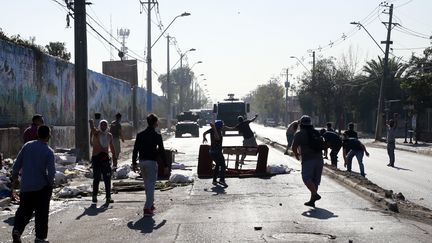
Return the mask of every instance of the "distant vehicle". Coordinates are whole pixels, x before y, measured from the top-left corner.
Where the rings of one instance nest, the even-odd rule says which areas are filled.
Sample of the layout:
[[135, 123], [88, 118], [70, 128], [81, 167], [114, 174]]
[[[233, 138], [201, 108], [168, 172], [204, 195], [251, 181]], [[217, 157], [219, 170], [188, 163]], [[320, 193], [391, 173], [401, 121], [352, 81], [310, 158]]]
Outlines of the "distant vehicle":
[[[213, 106], [213, 113], [216, 113], [216, 120], [222, 120], [226, 126], [232, 127], [238, 124], [238, 119], [237, 121], [238, 116], [243, 116], [246, 120], [247, 114], [250, 110], [250, 105], [236, 98], [234, 98], [234, 94], [228, 94], [229, 99], [224, 99], [224, 101], [219, 102]], [[237, 131], [237, 134], [230, 134], [233, 135], [240, 135]]]
[[213, 111], [210, 109], [202, 109], [201, 112], [200, 119], [200, 123], [201, 121], [202, 125], [207, 125], [214, 121]]
[[199, 116], [195, 113], [188, 111], [187, 112], [183, 112], [176, 116], [178, 121], [176, 125], [175, 137], [178, 138], [178, 137], [182, 137], [183, 134], [190, 134], [194, 137], [199, 137], [199, 126], [197, 121], [198, 121]]
[[266, 126], [272, 127], [276, 127], [277, 125], [276, 121], [272, 118], [266, 118], [264, 122], [264, 126], [268, 127]]

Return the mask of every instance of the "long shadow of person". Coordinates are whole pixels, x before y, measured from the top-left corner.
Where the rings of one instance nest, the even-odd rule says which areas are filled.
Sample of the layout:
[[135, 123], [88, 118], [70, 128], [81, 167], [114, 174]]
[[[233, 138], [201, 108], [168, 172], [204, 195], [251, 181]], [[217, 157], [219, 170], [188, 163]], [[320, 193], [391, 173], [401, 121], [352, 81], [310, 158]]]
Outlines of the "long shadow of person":
[[152, 233], [154, 231], [152, 230], [157, 230], [166, 224], [167, 221], [166, 220], [162, 220], [159, 224], [155, 225], [155, 220], [151, 217], [143, 217], [135, 222], [133, 222], [131, 221], [127, 223], [128, 228], [141, 231], [142, 234]]
[[338, 217], [338, 215], [336, 215], [332, 212], [322, 208], [318, 208], [316, 207], [302, 213], [303, 216], [308, 217], [326, 220], [326, 219]]
[[88, 216], [95, 216], [99, 214], [100, 213], [105, 212], [108, 208], [109, 210], [108, 204], [104, 204], [99, 207], [99, 208], [95, 205], [97, 204], [91, 204], [91, 206], [87, 208], [85, 208], [82, 214], [76, 217], [76, 220], [80, 220], [83, 216], [87, 215]]
[[397, 166], [393, 166], [394, 169], [406, 171], [413, 171], [411, 169], [399, 167]]
[[215, 193], [211, 195], [213, 195], [213, 196], [222, 194], [226, 194], [225, 189], [226, 188], [221, 186], [217, 185], [219, 186], [215, 186], [211, 188], [211, 191]]

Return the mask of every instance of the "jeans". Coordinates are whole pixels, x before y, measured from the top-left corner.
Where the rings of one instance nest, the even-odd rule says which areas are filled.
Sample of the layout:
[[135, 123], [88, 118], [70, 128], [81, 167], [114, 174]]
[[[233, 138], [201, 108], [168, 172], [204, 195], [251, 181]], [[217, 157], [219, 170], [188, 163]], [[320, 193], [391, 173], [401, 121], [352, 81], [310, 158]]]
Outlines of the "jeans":
[[92, 195], [94, 196], [98, 196], [100, 178], [103, 177], [105, 188], [106, 194], [106, 198], [111, 198], [111, 167], [109, 161], [102, 161], [97, 158], [97, 156], [93, 156], [92, 158], [93, 174], [93, 191]]
[[288, 134], [286, 134], [287, 140], [287, 150], [291, 148], [293, 142], [294, 134], [290, 133]]
[[36, 237], [40, 239], [46, 239], [48, 234], [48, 228], [49, 208], [52, 192], [52, 186], [45, 186], [44, 188], [38, 191], [24, 192], [20, 192], [20, 204], [18, 210], [16, 211], [14, 224], [13, 231], [18, 231], [21, 235], [32, 217], [34, 211], [35, 215], [35, 227]]
[[213, 181], [216, 181], [217, 177], [219, 176], [221, 182], [224, 182], [225, 180], [225, 169], [226, 171], [225, 159], [222, 153], [222, 150], [218, 150], [210, 150], [210, 155], [216, 164], [213, 174]]
[[331, 160], [331, 164], [335, 166], [337, 166], [338, 158], [337, 156], [340, 150], [342, 145], [340, 145], [342, 144], [335, 146], [331, 148], [330, 156]]
[[149, 160], [141, 160], [140, 159], [139, 164], [141, 171], [141, 173], [144, 183], [146, 198], [145, 204], [144, 205], [144, 209], [150, 209], [154, 203], [155, 184], [157, 180], [158, 172], [158, 166], [157, 161]]
[[360, 170], [360, 174], [363, 176], [365, 176], [364, 167], [363, 161], [362, 160], [364, 155], [364, 151], [362, 150], [350, 150], [347, 155], [347, 171], [349, 171], [350, 173], [352, 166], [352, 160], [355, 155], [357, 158]]
[[389, 157], [389, 161], [390, 165], [394, 166], [395, 158], [394, 149], [395, 151], [395, 143], [393, 142], [389, 142], [391, 143], [387, 143], [387, 152]]

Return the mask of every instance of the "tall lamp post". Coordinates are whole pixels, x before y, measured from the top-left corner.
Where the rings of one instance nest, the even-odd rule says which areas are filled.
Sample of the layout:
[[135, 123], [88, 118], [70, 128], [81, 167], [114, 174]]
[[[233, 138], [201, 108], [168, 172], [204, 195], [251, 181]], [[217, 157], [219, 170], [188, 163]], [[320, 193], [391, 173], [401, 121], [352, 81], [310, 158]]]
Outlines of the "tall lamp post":
[[180, 17], [188, 16], [191, 14], [186, 12], [175, 17], [167, 27], [156, 40], [151, 46], [151, 16], [150, 12], [151, 8], [151, 1], [148, 1], [148, 29], [147, 44], [148, 42], [147, 51], [147, 78], [146, 82], [147, 90], [147, 96], [146, 109], [148, 113], [152, 112], [152, 66], [151, 49], [176, 19]]
[[184, 93], [183, 89], [184, 83], [184, 78], [183, 61], [182, 61], [184, 56], [189, 52], [193, 51], [197, 51], [196, 50], [195, 48], [192, 48], [190, 49], [184, 53], [181, 53], [180, 56], [180, 68], [181, 76], [180, 83], [179, 106], [179, 112], [182, 112], [184, 107]]

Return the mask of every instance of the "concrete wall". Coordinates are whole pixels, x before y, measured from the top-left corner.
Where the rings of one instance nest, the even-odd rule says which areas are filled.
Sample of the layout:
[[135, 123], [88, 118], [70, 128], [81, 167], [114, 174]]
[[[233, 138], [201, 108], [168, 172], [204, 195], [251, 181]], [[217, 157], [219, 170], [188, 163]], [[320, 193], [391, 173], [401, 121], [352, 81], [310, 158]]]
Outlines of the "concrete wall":
[[15, 157], [16, 155], [19, 151], [22, 145], [22, 138], [20, 130], [18, 127], [11, 127], [9, 128], [0, 128], [0, 153], [3, 153], [5, 158], [10, 157]]

